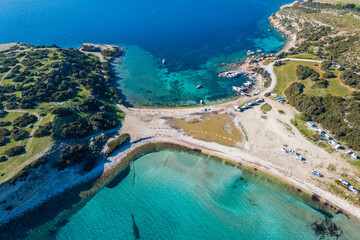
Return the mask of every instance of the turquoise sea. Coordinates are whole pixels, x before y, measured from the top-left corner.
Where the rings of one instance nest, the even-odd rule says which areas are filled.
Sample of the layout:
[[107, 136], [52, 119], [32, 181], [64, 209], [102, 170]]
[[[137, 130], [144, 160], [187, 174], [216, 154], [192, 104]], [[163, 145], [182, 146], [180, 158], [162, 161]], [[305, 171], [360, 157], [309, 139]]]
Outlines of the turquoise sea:
[[[260, 174], [256, 177], [239, 169], [203, 157], [170, 151], [163, 151], [155, 153], [148, 154], [136, 160], [132, 166], [105, 187], [81, 208], [65, 220], [57, 219], [57, 223], [48, 223], [30, 233], [29, 239], [135, 239], [206, 239], [320, 239], [311, 226], [315, 222], [320, 222], [325, 218], [324, 214], [316, 210], [300, 200], [284, 188], [268, 182], [266, 184]], [[344, 215], [333, 215], [331, 221], [341, 228], [343, 233], [339, 239], [360, 239], [360, 233], [356, 224], [348, 220]]]
[[[222, 101], [236, 97], [230, 86], [242, 84], [244, 78], [233, 80], [217, 78], [217, 73], [228, 69], [219, 65], [224, 62], [229, 63], [243, 61], [247, 51], [261, 49], [266, 53], [276, 52], [284, 45], [284, 39], [270, 27], [267, 21], [268, 16], [290, 0], [191, 0], [16, 0], [1, 0], [0, 5], [0, 43], [21, 42], [37, 45], [57, 44], [62, 47], [77, 47], [84, 42], [116, 44], [127, 47], [126, 55], [113, 66], [116, 74], [118, 87], [125, 96], [128, 104], [136, 106], [164, 106], [195, 105], [202, 99], [209, 103]], [[143, 156], [128, 170], [128, 175], [121, 174], [110, 184], [88, 201], [80, 201], [76, 193], [64, 196], [62, 202], [43, 206], [41, 212], [27, 217], [27, 223], [16, 222], [12, 227], [13, 236], [22, 236], [25, 231], [30, 239], [134, 239], [138, 236], [142, 239], [318, 239], [311, 227], [313, 223], [325, 219], [324, 215], [281, 188], [265, 184], [259, 179], [246, 174], [240, 170], [200, 157], [174, 152], [164, 151]], [[344, 230], [341, 239], [360, 239], [357, 225], [341, 215], [335, 215], [331, 220]], [[198, 84], [204, 85], [204, 89], [196, 90]], [[166, 59], [166, 64], [161, 64], [162, 59]]]
[[[0, 43], [21, 42], [37, 45], [44, 45], [56, 44], [62, 47], [76, 47], [85, 42], [116, 44], [127, 47], [126, 55], [122, 61], [114, 66], [118, 79], [118, 84], [128, 103], [135, 106], [171, 106], [198, 104], [202, 98], [207, 103], [222, 101], [236, 97], [231, 85], [240, 85], [245, 79], [229, 80], [217, 78], [218, 73], [227, 69], [218, 64], [237, 62], [243, 60], [247, 51], [261, 49], [268, 53], [279, 51], [285, 40], [269, 26], [267, 18], [278, 10], [279, 6], [290, 1], [290, 0], [173, 0], [68, 0], [2, 0], [0, 4]], [[196, 90], [198, 84], [204, 85], [202, 90]], [[166, 59], [166, 65], [161, 64], [162, 59]]]

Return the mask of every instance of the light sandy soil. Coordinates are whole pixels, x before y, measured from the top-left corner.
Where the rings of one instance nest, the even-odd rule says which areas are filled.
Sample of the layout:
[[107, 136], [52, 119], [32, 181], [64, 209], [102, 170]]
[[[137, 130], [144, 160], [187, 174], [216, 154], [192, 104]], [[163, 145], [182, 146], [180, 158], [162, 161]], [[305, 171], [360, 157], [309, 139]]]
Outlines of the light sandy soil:
[[6, 50], [15, 45], [17, 44], [15, 43], [9, 43], [5, 44], [0, 44], [0, 51], [2, 51]]

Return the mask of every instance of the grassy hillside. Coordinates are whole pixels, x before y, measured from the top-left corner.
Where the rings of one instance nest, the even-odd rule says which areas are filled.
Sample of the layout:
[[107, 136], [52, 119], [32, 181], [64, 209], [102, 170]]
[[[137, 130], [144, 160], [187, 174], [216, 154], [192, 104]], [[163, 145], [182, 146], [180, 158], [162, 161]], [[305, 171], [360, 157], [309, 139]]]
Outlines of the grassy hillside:
[[316, 55], [321, 58], [330, 59], [343, 67], [353, 71], [360, 71], [360, 7], [355, 7], [352, 5], [336, 5], [311, 2], [305, 3], [298, 3], [291, 7], [285, 7], [271, 17], [272, 20], [280, 31], [284, 31], [289, 34], [297, 34], [297, 43], [295, 48], [290, 51], [296, 53], [300, 51], [303, 53]]
[[52, 147], [55, 141], [59, 142], [69, 139], [83, 139], [95, 134], [118, 127], [124, 115], [116, 106], [114, 101], [119, 99], [111, 86], [113, 78], [108, 62], [112, 54], [119, 54], [121, 50], [113, 52], [107, 50], [102, 60], [95, 54], [86, 54], [78, 50], [70, 49], [62, 49], [55, 46], [46, 47], [42, 46], [37, 47], [24, 44], [16, 44], [0, 51], [0, 103], [2, 109], [0, 113], [0, 183], [10, 178], [26, 166], [39, 158]]

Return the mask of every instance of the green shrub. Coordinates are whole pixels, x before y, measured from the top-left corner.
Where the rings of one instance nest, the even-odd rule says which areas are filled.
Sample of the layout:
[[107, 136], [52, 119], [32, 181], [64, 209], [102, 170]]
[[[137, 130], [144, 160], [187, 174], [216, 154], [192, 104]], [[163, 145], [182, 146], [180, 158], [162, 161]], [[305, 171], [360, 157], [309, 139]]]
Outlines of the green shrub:
[[11, 124], [11, 122], [9, 121], [0, 121], [0, 127], [10, 126]]
[[309, 78], [313, 81], [315, 81], [319, 78], [319, 74], [316, 71], [309, 67], [301, 65], [298, 65], [296, 68], [296, 73], [297, 77], [301, 80], [305, 80], [305, 79]]
[[63, 117], [71, 116], [73, 113], [69, 108], [61, 107], [56, 107], [52, 109], [51, 112], [53, 114], [58, 116]]
[[4, 128], [0, 128], [0, 136], [10, 136], [10, 134], [11, 134], [9, 130]]
[[25, 153], [25, 147], [23, 146], [17, 146], [10, 148], [5, 151], [5, 154], [9, 157], [11, 157], [19, 155]]
[[0, 118], [4, 118], [8, 113], [9, 112], [5, 111], [1, 110], [0, 113]]
[[13, 128], [11, 132], [13, 140], [17, 141], [25, 139], [27, 136], [28, 138], [28, 132], [22, 129], [18, 128]]
[[101, 149], [108, 139], [108, 138], [109, 137], [104, 134], [101, 135], [96, 137], [95, 137], [93, 141], [92, 141], [90, 145], [90, 149], [94, 152], [100, 152], [101, 150]]
[[4, 162], [8, 160], [9, 159], [5, 156], [0, 156], [0, 162]]
[[84, 144], [80, 144], [82, 145], [76, 145], [71, 147], [69, 152], [65, 153], [66, 154], [61, 155], [60, 164], [60, 169], [63, 169], [68, 166], [80, 163], [87, 157], [89, 153], [89, 148]]
[[315, 82], [315, 87], [320, 88], [327, 88], [329, 84], [330, 83], [326, 80], [322, 79], [322, 80]]
[[82, 118], [79, 118], [74, 121], [68, 124], [65, 124], [61, 127], [63, 128], [61, 132], [60, 137], [63, 139], [77, 138], [81, 138], [85, 137], [91, 132], [91, 128], [86, 120]]
[[108, 130], [114, 128], [119, 125], [120, 122], [117, 120], [115, 115], [110, 113], [97, 112], [92, 116], [91, 117], [89, 122], [92, 126], [95, 131], [101, 130]]
[[268, 103], [266, 103], [264, 104], [259, 108], [263, 111], [266, 112], [268, 112], [272, 110], [271, 104], [270, 106]]
[[324, 78], [334, 78], [337, 76], [332, 72], [327, 70], [326, 72], [325, 70], [325, 73], [323, 75]]
[[130, 135], [126, 133], [124, 134], [122, 134], [118, 137], [110, 141], [107, 145], [108, 148], [105, 154], [107, 156], [111, 155], [113, 153], [117, 150], [121, 148], [126, 142], [130, 140]]
[[281, 52], [277, 57], [277, 59], [286, 58], [288, 55], [289, 54], [285, 52]]
[[358, 91], [354, 91], [352, 94], [354, 100], [356, 100], [360, 101], [360, 92]]
[[13, 109], [17, 109], [18, 108], [18, 104], [15, 102], [5, 102], [4, 107], [5, 105], [6, 109], [12, 110]]
[[51, 122], [49, 122], [42, 126], [38, 126], [40, 127], [35, 131], [33, 136], [37, 138], [45, 137], [46, 136], [50, 136], [52, 133], [52, 126]]
[[345, 84], [353, 87], [356, 88], [360, 89], [360, 75], [359, 75], [352, 71], [347, 70], [342, 73], [341, 78]]
[[21, 116], [15, 119], [13, 123], [13, 126], [20, 127], [25, 127], [30, 124], [33, 123], [37, 122], [38, 119], [37, 118], [35, 115], [29, 115], [28, 113], [24, 113], [26, 114], [23, 114], [23, 116]]
[[5, 146], [9, 141], [9, 139], [4, 136], [0, 136], [0, 146]]
[[276, 61], [274, 64], [274, 66], [279, 66], [283, 65], [283, 62], [281, 61]]
[[330, 61], [332, 60], [326, 60], [322, 62], [321, 65], [321, 69], [324, 71], [328, 70], [330, 67], [332, 62]]
[[93, 98], [86, 98], [81, 102], [78, 105], [79, 110], [83, 112], [94, 111], [99, 111], [101, 106], [103, 106], [103, 104], [99, 101], [92, 97]]

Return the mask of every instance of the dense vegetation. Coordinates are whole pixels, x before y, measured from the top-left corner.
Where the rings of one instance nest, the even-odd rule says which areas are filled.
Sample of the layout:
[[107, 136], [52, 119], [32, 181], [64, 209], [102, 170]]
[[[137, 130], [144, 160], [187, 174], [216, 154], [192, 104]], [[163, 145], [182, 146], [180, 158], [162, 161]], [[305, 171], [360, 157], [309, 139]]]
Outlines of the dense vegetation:
[[[272, 15], [271, 19], [279, 24], [283, 32], [287, 34], [297, 33], [297, 38], [302, 40], [297, 42], [295, 47], [290, 49], [288, 54], [295, 54], [302, 53], [315, 55], [324, 60], [319, 68], [323, 71], [321, 77], [314, 69], [304, 66], [297, 66], [296, 73], [298, 79], [302, 80], [309, 79], [314, 81], [310, 90], [308, 87], [309, 83], [304, 81], [298, 82], [294, 82], [285, 90], [285, 94], [288, 99], [289, 103], [302, 113], [301, 116], [303, 120], [310, 120], [319, 123], [339, 140], [355, 150], [360, 150], [360, 93], [351, 89], [347, 95], [337, 96], [333, 96], [329, 94], [309, 94], [315, 92], [319, 93], [327, 91], [313, 89], [325, 89], [331, 84], [340, 76], [341, 81], [348, 86], [355, 88], [360, 89], [360, 8], [352, 4], [335, 5], [318, 3], [310, 1], [306, 2], [296, 3], [294, 6], [281, 9], [276, 15]], [[304, 84], [308, 84], [306, 90]]]
[[314, 2], [307, 2], [303, 3], [298, 3], [291, 7], [281, 9], [276, 15], [272, 15], [272, 19], [277, 20], [286, 32], [297, 32], [297, 38], [302, 40], [296, 47], [291, 49], [289, 53], [292, 54], [303, 53], [314, 54], [321, 58], [326, 60], [323, 70], [330, 69], [332, 62], [338, 64], [343, 72], [342, 78], [345, 84], [360, 89], [360, 76], [354, 72], [360, 72], [360, 14], [359, 7], [352, 4], [326, 4]]
[[[65, 139], [75, 139], [70, 142], [82, 142], [85, 138], [98, 132], [119, 127], [124, 114], [115, 106], [115, 102], [122, 101], [117, 91], [112, 85], [114, 78], [108, 59], [121, 53], [121, 48], [111, 47], [108, 52], [105, 47], [94, 46], [84, 50], [102, 53], [103, 57], [103, 62], [95, 55], [83, 53], [77, 49], [62, 49], [55, 46], [33, 46], [25, 44], [17, 44], [7, 50], [0, 51], [0, 106], [6, 110], [0, 111], [0, 156], [10, 156], [9, 160], [1, 162], [1, 173], [9, 174], [21, 170], [17, 167], [25, 161], [31, 163], [43, 150], [48, 149], [55, 142], [60, 142]], [[65, 155], [61, 162], [62, 167], [71, 165]]]
[[28, 125], [32, 123], [34, 123], [38, 120], [36, 116], [32, 115], [30, 115], [27, 113], [26, 113], [21, 116], [15, 119], [13, 123], [12, 124], [13, 126], [18, 127], [26, 127]]
[[[54, 102], [64, 102], [64, 107], [55, 107], [46, 112], [56, 115], [54, 124], [50, 123], [39, 127], [35, 135], [37, 137], [48, 136], [55, 132], [55, 137], [64, 139], [75, 138], [83, 138], [96, 131], [114, 128], [119, 125], [121, 116], [120, 112], [114, 108], [113, 104], [111, 103], [112, 99], [119, 99], [115, 91], [108, 92], [107, 88], [111, 83], [109, 76], [113, 76], [109, 67], [106, 63], [101, 63], [98, 58], [90, 55], [86, 55], [77, 50], [71, 49], [40, 49], [29, 51], [24, 51], [19, 53], [8, 51], [5, 53], [0, 53], [0, 66], [2, 72], [9, 71], [5, 81], [0, 87], [0, 98], [7, 109], [32, 109], [45, 104], [51, 105]], [[15, 127], [24, 127], [37, 121], [36, 116], [26, 113], [24, 115], [15, 119], [12, 125]], [[100, 48], [95, 46], [83, 46], [88, 51], [100, 51]], [[9, 123], [2, 121], [1, 125], [5, 126]], [[114, 54], [117, 52], [112, 51], [112, 53], [105, 53], [105, 55]], [[59, 133], [58, 129], [62, 129]], [[16, 97], [19, 95], [23, 97]]]
[[51, 122], [46, 123], [45, 125], [39, 126], [37, 130], [35, 131], [33, 136], [37, 138], [40, 138], [46, 136], [50, 136], [52, 133], [52, 126]]
[[355, 73], [352, 71], [344, 71], [341, 76], [342, 81], [346, 84], [355, 88], [356, 88], [360, 89], [360, 75]]
[[309, 78], [313, 81], [314, 81], [318, 80], [319, 76], [319, 75], [316, 71], [311, 68], [306, 66], [298, 65], [296, 69], [296, 74], [299, 79], [302, 80]]
[[310, 120], [321, 124], [325, 128], [331, 131], [332, 134], [340, 141], [344, 142], [355, 150], [360, 151], [360, 105], [359, 101], [352, 98], [348, 99], [331, 95], [319, 96], [313, 96], [303, 93], [304, 85], [298, 82], [294, 82], [285, 90], [285, 94], [288, 99], [290, 104], [295, 107], [298, 111], [302, 112], [302, 118], [307, 121]]

